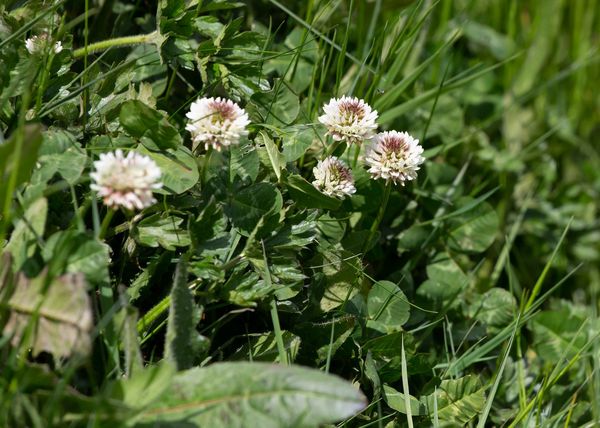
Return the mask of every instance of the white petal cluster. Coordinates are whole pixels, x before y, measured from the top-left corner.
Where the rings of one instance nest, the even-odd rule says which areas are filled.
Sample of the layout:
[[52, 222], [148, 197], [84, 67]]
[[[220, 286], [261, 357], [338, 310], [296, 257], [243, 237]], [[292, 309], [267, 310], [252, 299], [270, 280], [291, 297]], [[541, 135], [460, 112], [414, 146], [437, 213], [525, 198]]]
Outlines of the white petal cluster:
[[206, 150], [210, 146], [219, 151], [224, 147], [239, 143], [240, 137], [249, 133], [246, 129], [250, 122], [247, 113], [235, 103], [230, 100], [219, 98], [200, 98], [191, 104], [190, 110], [186, 116], [190, 120], [185, 129], [191, 133], [194, 148], [200, 144], [204, 144]]
[[151, 205], [156, 202], [152, 194], [153, 190], [161, 188], [162, 184], [160, 181], [161, 171], [154, 161], [148, 157], [132, 151], [124, 156], [122, 150], [118, 149], [114, 152], [101, 154], [99, 160], [94, 162], [95, 171], [90, 174], [93, 181], [90, 188], [96, 191], [103, 199], [104, 204], [113, 208], [123, 207], [129, 210], [142, 209]]
[[[33, 36], [29, 38], [25, 41], [25, 46], [30, 54], [35, 54], [44, 52], [48, 43], [51, 41], [47, 33], [42, 34]], [[63, 50], [62, 43], [58, 40], [53, 46], [53, 51], [57, 54]]]
[[425, 159], [422, 157], [423, 149], [418, 140], [414, 138], [405, 132], [390, 131], [378, 134], [375, 138], [373, 144], [368, 153], [366, 158], [366, 162], [369, 167], [369, 172], [373, 178], [377, 179], [381, 178], [387, 181], [391, 181], [395, 184], [399, 183], [404, 185], [405, 181], [414, 180], [417, 176], [417, 172]]
[[344, 96], [338, 99], [332, 98], [323, 108], [324, 114], [319, 117], [319, 121], [326, 126], [330, 135], [337, 141], [345, 140], [350, 144], [354, 143], [359, 144], [366, 140], [371, 139], [375, 134], [377, 127], [376, 121], [379, 114], [361, 99]]
[[351, 172], [344, 162], [333, 156], [331, 156], [318, 162], [317, 166], [313, 168], [313, 172], [315, 179], [312, 183], [316, 188], [326, 195], [341, 198], [354, 194], [356, 190]]

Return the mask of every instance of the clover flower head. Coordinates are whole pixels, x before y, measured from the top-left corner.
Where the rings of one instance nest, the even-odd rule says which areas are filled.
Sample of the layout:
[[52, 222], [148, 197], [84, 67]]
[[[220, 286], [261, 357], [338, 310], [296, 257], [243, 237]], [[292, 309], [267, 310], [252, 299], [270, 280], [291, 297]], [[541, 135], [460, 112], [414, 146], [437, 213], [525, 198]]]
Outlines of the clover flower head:
[[159, 181], [161, 176], [161, 170], [151, 158], [132, 151], [124, 156], [122, 150], [118, 149], [114, 152], [100, 154], [100, 159], [94, 162], [95, 171], [90, 174], [93, 181], [90, 187], [97, 192], [103, 199], [104, 204], [113, 208], [123, 207], [129, 210], [140, 209], [150, 206], [156, 202], [152, 194], [153, 190], [161, 188], [163, 184]]
[[359, 144], [363, 141], [371, 139], [375, 134], [377, 127], [376, 121], [379, 114], [361, 99], [344, 96], [338, 99], [332, 98], [323, 108], [324, 114], [319, 117], [319, 121], [326, 126], [330, 135], [337, 141], [345, 140], [350, 144], [354, 143]]
[[[46, 32], [41, 34], [32, 36], [25, 41], [25, 46], [30, 54], [35, 54], [43, 52], [50, 41], [50, 37]], [[53, 51], [57, 54], [63, 50], [61, 41], [57, 41], [53, 46]]]
[[417, 176], [417, 172], [425, 159], [422, 157], [423, 149], [418, 140], [414, 138], [405, 132], [390, 131], [378, 134], [374, 139], [373, 144], [366, 157], [366, 162], [369, 167], [369, 173], [376, 179], [385, 179], [394, 183], [404, 185], [406, 181], [414, 180]]
[[190, 120], [185, 129], [191, 132], [194, 150], [199, 144], [203, 144], [207, 150], [210, 146], [219, 151], [224, 147], [239, 143], [240, 137], [248, 134], [247, 127], [250, 122], [246, 111], [230, 100], [219, 98], [200, 98], [191, 104], [190, 110], [186, 116]]
[[350, 170], [344, 162], [333, 156], [331, 156], [318, 162], [317, 166], [313, 168], [313, 172], [315, 179], [312, 183], [314, 187], [326, 195], [341, 198], [354, 194], [356, 191], [353, 178]]

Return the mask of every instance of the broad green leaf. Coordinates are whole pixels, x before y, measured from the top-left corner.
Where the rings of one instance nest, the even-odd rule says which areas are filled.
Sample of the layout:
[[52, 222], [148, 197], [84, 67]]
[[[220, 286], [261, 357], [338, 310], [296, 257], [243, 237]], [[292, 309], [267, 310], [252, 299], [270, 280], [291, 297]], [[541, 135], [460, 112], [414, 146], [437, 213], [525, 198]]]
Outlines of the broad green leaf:
[[[393, 409], [404, 414], [407, 414], [405, 395], [388, 385], [383, 386], [384, 391], [384, 395], [386, 403]], [[412, 415], [419, 416], [427, 415], [428, 414], [426, 406], [416, 398], [412, 396], [409, 396], [411, 413]]]
[[173, 250], [177, 247], [184, 247], [190, 245], [191, 242], [189, 234], [186, 230], [181, 229], [180, 226], [183, 222], [182, 218], [172, 216], [164, 217], [158, 213], [144, 219], [137, 224], [132, 231], [132, 235], [136, 241], [143, 245], [154, 247], [160, 246], [168, 250]]
[[324, 209], [335, 210], [339, 208], [341, 204], [341, 200], [326, 195], [322, 193], [311, 184], [299, 175], [291, 174], [286, 179], [289, 191], [298, 205], [309, 208], [320, 208]]
[[87, 292], [87, 286], [83, 274], [66, 274], [52, 280], [47, 277], [47, 270], [39, 276], [31, 280], [21, 273], [15, 277], [14, 290], [6, 296], [8, 284], [5, 276], [0, 284], [0, 291], [8, 301], [6, 305], [9, 311], [9, 316], [2, 333], [11, 338], [13, 346], [21, 346], [25, 349], [32, 348], [34, 356], [44, 351], [52, 354], [57, 358], [68, 357], [74, 354], [87, 355], [91, 349], [91, 332], [93, 325], [93, 317], [90, 299]]
[[122, 104], [119, 117], [120, 122], [124, 129], [132, 136], [144, 140], [149, 139], [151, 144], [157, 146], [149, 148], [162, 150], [169, 149], [176, 149], [182, 145], [182, 139], [177, 129], [173, 127], [163, 115], [140, 101], [136, 100], [129, 100]]
[[232, 145], [230, 148], [230, 161], [229, 166], [230, 172], [229, 177], [230, 183], [233, 183], [236, 176], [244, 180], [248, 179], [250, 182], [254, 182], [258, 176], [260, 164], [260, 160], [256, 149], [252, 143], [247, 142], [237, 145]]
[[34, 254], [38, 243], [38, 239], [42, 237], [44, 233], [48, 208], [48, 203], [46, 198], [39, 198], [28, 207], [23, 216], [24, 218], [18, 221], [11, 235], [10, 240], [4, 249], [12, 254], [14, 266], [16, 271], [20, 270], [24, 262]]
[[40, 168], [34, 173], [40, 181], [47, 182], [55, 173], [59, 173], [69, 184], [74, 184], [80, 177], [88, 161], [87, 154], [71, 133], [63, 130], [48, 130], [43, 135], [44, 140], [39, 152], [39, 160]]
[[376, 329], [382, 329], [386, 332], [398, 331], [402, 329], [402, 325], [408, 321], [410, 314], [410, 306], [406, 297], [397, 285], [389, 281], [381, 281], [374, 283], [368, 295], [367, 304], [369, 320], [375, 322], [371, 325]]
[[[486, 202], [482, 203], [450, 221], [449, 240], [449, 244], [454, 250], [467, 253], [471, 252], [475, 253], [485, 251], [494, 241], [498, 231], [499, 223], [498, 215], [491, 205]], [[460, 199], [455, 207], [459, 210], [461, 206], [469, 203], [473, 199], [465, 197]]]
[[534, 336], [534, 345], [540, 357], [550, 363], [555, 364], [565, 354], [567, 358], [571, 358], [586, 344], [588, 333], [587, 329], [580, 330], [585, 321], [572, 307], [572, 305], [566, 302], [561, 302], [558, 308], [541, 312], [537, 314], [530, 324], [530, 328]]
[[428, 227], [415, 224], [404, 230], [397, 235], [397, 250], [399, 254], [407, 251], [419, 249], [424, 244], [431, 233], [431, 231]]
[[137, 409], [147, 406], [159, 399], [164, 395], [171, 384], [176, 371], [174, 366], [164, 361], [156, 365], [150, 365], [143, 370], [137, 372], [129, 379], [117, 382], [112, 393], [113, 397], [123, 401], [124, 403], [132, 408]]
[[232, 195], [227, 208], [228, 213], [234, 225], [241, 233], [250, 234], [260, 221], [262, 217], [279, 212], [283, 205], [282, 197], [278, 189], [272, 184], [265, 182], [261, 182], [247, 187]]
[[[279, 353], [277, 347], [275, 332], [260, 334], [252, 334], [246, 335], [247, 343], [238, 349], [229, 359], [234, 360], [260, 361], [269, 362], [279, 362]], [[282, 331], [282, 337], [285, 349], [289, 359], [292, 363], [296, 359], [301, 343], [300, 337], [287, 331]]]
[[324, 363], [329, 356], [333, 357], [341, 346], [346, 342], [354, 330], [356, 323], [355, 317], [343, 317], [321, 322], [309, 322], [301, 323], [294, 327], [293, 331], [303, 338], [300, 351], [300, 355], [303, 361], [311, 361], [318, 365]]
[[180, 194], [193, 187], [199, 181], [199, 173], [196, 159], [190, 151], [184, 147], [180, 147], [175, 150], [165, 150], [161, 152], [155, 152], [149, 150], [143, 146], [139, 146], [137, 151], [150, 157], [156, 162], [162, 173], [161, 180], [163, 184], [163, 188], [154, 192], [157, 193], [171, 193]]
[[317, 135], [315, 131], [312, 127], [304, 127], [290, 128], [292, 127], [284, 129], [280, 134], [283, 141], [282, 145], [283, 147], [283, 153], [286, 162], [291, 162], [295, 161], [303, 156], [307, 149], [311, 146], [313, 139], [317, 138]]
[[292, 124], [298, 115], [300, 107], [298, 96], [281, 80], [275, 80], [273, 87], [270, 91], [261, 92], [257, 92], [252, 96], [250, 105], [248, 107], [249, 112], [254, 116], [256, 120], [260, 121], [280, 127]]
[[110, 248], [104, 243], [84, 233], [73, 230], [58, 232], [49, 237], [42, 251], [42, 255], [44, 259], [49, 265], [51, 272], [55, 274], [61, 274], [65, 272], [76, 273], [80, 272], [84, 274], [87, 281], [92, 284], [109, 283], [109, 277], [108, 267], [110, 262]]
[[417, 294], [425, 297], [439, 304], [447, 303], [450, 299], [456, 299], [459, 294], [468, 284], [468, 277], [449, 254], [445, 253], [441, 253], [436, 255], [431, 264], [428, 265], [426, 269], [429, 278], [418, 287]]
[[317, 284], [313, 284], [312, 293], [312, 299], [319, 301], [319, 307], [323, 312], [327, 312], [339, 307], [354, 296], [359, 291], [362, 280], [362, 265], [360, 259], [356, 257], [351, 253], [340, 249], [337, 251], [332, 250], [330, 251], [323, 251], [310, 260], [315, 272], [320, 272], [323, 276], [323, 281]]
[[434, 394], [436, 399], [437, 413], [440, 422], [446, 422], [463, 425], [466, 424], [482, 411], [485, 404], [485, 398], [484, 387], [482, 387], [478, 378], [474, 375], [468, 375], [459, 379], [443, 380], [434, 393], [420, 398], [421, 403], [425, 405], [430, 416], [432, 417], [434, 412]]
[[494, 331], [496, 331], [508, 325], [515, 317], [518, 310], [516, 300], [512, 294], [508, 291], [500, 288], [492, 288], [485, 293], [477, 300], [472, 305], [474, 311], [476, 311], [476, 318], [487, 325]]
[[195, 368], [175, 375], [170, 386], [153, 404], [143, 410], [137, 420], [151, 422], [184, 421], [200, 426], [219, 428], [247, 425], [251, 421], [252, 426], [259, 426], [263, 428], [276, 428], [284, 426], [311, 427], [334, 422], [350, 417], [365, 407], [365, 398], [353, 385], [337, 377], [315, 370], [297, 366], [285, 366], [262, 363], [217, 363], [204, 368]]
[[284, 156], [280, 153], [278, 148], [273, 141], [265, 131], [260, 131], [256, 138], [255, 142], [264, 144], [267, 154], [274, 172], [279, 181], [281, 177], [281, 172], [285, 167], [285, 161]]
[[413, 336], [405, 332], [396, 332], [377, 337], [364, 343], [363, 348], [366, 351], [371, 351], [374, 358], [378, 359], [379, 358], [388, 359], [402, 356], [401, 355], [402, 340], [404, 342], [405, 352], [410, 355], [414, 354], [415, 350], [415, 340]]

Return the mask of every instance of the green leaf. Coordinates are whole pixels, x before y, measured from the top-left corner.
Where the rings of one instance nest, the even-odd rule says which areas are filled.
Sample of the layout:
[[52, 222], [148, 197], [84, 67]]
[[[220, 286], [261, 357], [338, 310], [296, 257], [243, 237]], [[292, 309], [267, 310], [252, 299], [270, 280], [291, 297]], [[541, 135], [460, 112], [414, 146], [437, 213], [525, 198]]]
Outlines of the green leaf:
[[233, 183], [236, 176], [244, 180], [248, 179], [250, 182], [254, 182], [258, 176], [260, 164], [260, 160], [256, 149], [252, 143], [248, 142], [237, 145], [232, 145], [230, 148], [230, 160], [229, 164], [230, 174], [230, 183]]
[[415, 340], [413, 336], [404, 332], [395, 332], [386, 335], [377, 337], [364, 343], [363, 348], [366, 351], [371, 351], [374, 358], [381, 358], [388, 359], [401, 356], [401, 349], [403, 341], [406, 354], [413, 354], [415, 351]]
[[[497, 213], [490, 204], [486, 202], [482, 203], [450, 221], [449, 244], [452, 249], [462, 252], [471, 252], [475, 253], [484, 251], [494, 242], [499, 226], [499, 221]], [[466, 205], [473, 199], [465, 197], [459, 200], [456, 204], [457, 209], [464, 205]]]
[[447, 303], [451, 299], [456, 299], [459, 294], [468, 284], [468, 277], [450, 255], [446, 253], [439, 253], [427, 267], [427, 272], [429, 279], [420, 285], [417, 291], [418, 295], [427, 297], [429, 299], [434, 301], [439, 304]]
[[496, 331], [508, 325], [515, 318], [517, 310], [516, 301], [514, 297], [509, 291], [499, 288], [492, 288], [485, 293], [472, 305], [476, 313], [476, 318], [487, 325], [492, 331]]
[[353, 317], [342, 317], [328, 320], [324, 322], [309, 322], [301, 323], [294, 327], [293, 331], [303, 338], [302, 345], [300, 351], [303, 360], [309, 360], [318, 365], [326, 362], [328, 356], [333, 357], [341, 346], [346, 342], [354, 330], [357, 320]]
[[[87, 355], [91, 349], [91, 332], [93, 325], [93, 317], [90, 298], [87, 293], [87, 285], [82, 274], [68, 274], [52, 279], [48, 278], [46, 271], [36, 278], [30, 279], [21, 273], [16, 277], [14, 286], [7, 303], [9, 313], [8, 320], [4, 327], [3, 334], [11, 338], [13, 346], [22, 346], [22, 349], [32, 348], [34, 356], [43, 351], [51, 353], [57, 358], [70, 356], [74, 354]], [[5, 276], [0, 286], [0, 293], [5, 294], [11, 286]]]
[[163, 189], [156, 190], [155, 193], [162, 193], [167, 194], [171, 193], [178, 194], [182, 193], [196, 185], [199, 179], [199, 173], [196, 159], [190, 151], [185, 147], [180, 147], [175, 150], [166, 150], [160, 153], [148, 150], [145, 146], [139, 146], [137, 151], [148, 156], [153, 159], [161, 170], [161, 180], [163, 184]]
[[72, 230], [58, 232], [54, 234], [47, 240], [42, 252], [43, 259], [47, 262], [52, 273], [59, 275], [65, 272], [77, 273], [80, 272], [84, 274], [87, 281], [93, 284], [109, 283], [109, 275], [108, 268], [110, 260], [109, 252], [110, 248], [104, 243], [95, 239], [89, 235]]
[[265, 182], [257, 183], [245, 188], [231, 196], [227, 207], [227, 211], [234, 225], [242, 233], [248, 235], [252, 232], [262, 218], [267, 215], [277, 213], [282, 209], [283, 203], [282, 197], [278, 189], [270, 183]]
[[273, 141], [265, 131], [260, 131], [255, 140], [258, 143], [262, 142], [264, 145], [270, 162], [278, 181], [280, 180], [281, 176], [281, 172], [285, 167], [285, 160], [284, 156], [280, 153], [278, 148]]
[[182, 139], [177, 129], [171, 125], [163, 115], [140, 101], [136, 100], [129, 100], [122, 104], [119, 117], [120, 122], [124, 129], [132, 136], [141, 139], [146, 144], [144, 140], [148, 139], [156, 146], [149, 148], [162, 150], [171, 149], [176, 149], [182, 145]]
[[318, 190], [310, 183], [300, 176], [295, 174], [291, 174], [286, 179], [289, 191], [296, 203], [300, 206], [310, 208], [319, 208], [333, 210], [337, 210], [341, 204], [341, 200], [325, 195]]
[[116, 383], [115, 388], [112, 392], [113, 397], [119, 399], [132, 408], [137, 409], [145, 407], [158, 400], [164, 395], [171, 384], [175, 373], [175, 368], [170, 364], [163, 361], [160, 364], [148, 366], [143, 370], [137, 372], [129, 379], [122, 381]]
[[316, 272], [320, 272], [323, 276], [323, 281], [319, 284], [314, 284], [312, 291], [312, 298], [319, 301], [319, 307], [324, 312], [328, 312], [340, 306], [353, 297], [359, 291], [362, 279], [362, 264], [359, 258], [355, 257], [352, 253], [339, 249], [335, 252], [333, 249], [319, 253], [311, 260], [311, 264], [314, 268]]
[[299, 99], [285, 83], [280, 80], [276, 79], [271, 90], [263, 92], [257, 92], [252, 96], [251, 101], [248, 107], [249, 111], [256, 120], [280, 127], [292, 124], [298, 115], [300, 107]]
[[137, 329], [138, 313], [137, 309], [131, 306], [125, 306], [117, 313], [113, 319], [115, 330], [119, 332], [120, 344], [119, 348], [124, 353], [124, 364], [125, 376], [129, 378], [136, 372], [142, 371], [144, 366], [143, 361], [143, 356], [141, 350], [139, 336]]
[[[0, 184], [0, 209], [4, 206], [7, 196], [12, 198], [12, 193], [16, 187], [29, 179], [38, 157], [38, 151], [42, 142], [42, 138], [40, 132], [41, 127], [36, 125], [29, 125], [25, 127], [22, 137], [21, 145], [18, 144], [19, 135], [19, 131], [14, 132], [10, 138], [0, 145]], [[11, 178], [14, 169], [16, 169], [15, 175], [14, 188], [10, 188]]]
[[532, 321], [530, 327], [534, 335], [534, 345], [540, 357], [550, 363], [555, 364], [561, 357], [572, 358], [586, 343], [588, 334], [586, 329], [580, 330], [584, 322], [584, 318], [574, 310], [573, 305], [565, 301], [559, 303], [558, 308], [541, 312]]
[[408, 321], [410, 314], [410, 306], [406, 297], [397, 285], [389, 281], [380, 281], [374, 283], [368, 295], [367, 304], [369, 319], [374, 322], [373, 326], [384, 328], [386, 332], [391, 332], [401, 330], [403, 325]]
[[24, 218], [18, 221], [11, 235], [10, 240], [5, 249], [12, 254], [16, 271], [20, 270], [24, 262], [35, 253], [38, 243], [37, 239], [42, 237], [44, 233], [48, 208], [48, 203], [46, 198], [39, 198], [29, 206], [23, 216]]
[[[272, 332], [261, 334], [250, 334], [246, 336], [248, 342], [238, 349], [233, 355], [228, 358], [231, 360], [242, 360], [272, 362], [279, 362], [279, 353], [277, 348], [276, 335]], [[301, 341], [300, 337], [287, 331], [282, 331], [282, 338], [285, 350], [291, 362], [295, 360], [298, 353]]]
[[183, 421], [197, 425], [216, 428], [247, 425], [251, 421], [252, 426], [259, 426], [263, 428], [276, 428], [284, 426], [309, 427], [338, 421], [350, 417], [365, 407], [365, 398], [353, 385], [337, 377], [315, 370], [297, 366], [285, 366], [260, 363], [217, 363], [204, 368], [196, 368], [175, 375], [171, 384], [158, 400], [141, 412], [138, 420], [150, 422]]
[[39, 181], [47, 182], [55, 173], [59, 173], [65, 180], [71, 184], [75, 184], [80, 177], [88, 161], [88, 158], [85, 151], [77, 141], [73, 135], [66, 131], [62, 130], [49, 130], [43, 134], [43, 143], [40, 149], [38, 161], [41, 167], [34, 172]]
[[179, 228], [184, 219], [173, 216], [163, 217], [160, 212], [144, 219], [137, 224], [132, 231], [132, 237], [138, 242], [143, 245], [154, 247], [160, 246], [168, 250], [173, 250], [177, 247], [184, 247], [190, 245], [191, 241], [188, 232]]
[[485, 404], [485, 400], [484, 387], [482, 387], [477, 376], [469, 375], [458, 379], [444, 380], [434, 393], [421, 398], [420, 400], [426, 407], [430, 416], [434, 415], [434, 394], [437, 407], [437, 415], [440, 422], [448, 422], [454, 424], [465, 425], [477, 415], [481, 412]]
[[[388, 385], [383, 386], [384, 391], [384, 395], [386, 403], [393, 409], [404, 414], [408, 413], [407, 412], [406, 405], [406, 399], [404, 394], [400, 392]], [[427, 415], [428, 414], [426, 406], [416, 398], [412, 396], [409, 396], [410, 407], [412, 415], [419, 416]]]
[[282, 131], [280, 135], [283, 141], [282, 145], [283, 147], [283, 153], [286, 162], [293, 162], [302, 157], [306, 151], [311, 145], [314, 139], [318, 137], [314, 129], [305, 127], [299, 127], [295, 128], [287, 128], [286, 130]]

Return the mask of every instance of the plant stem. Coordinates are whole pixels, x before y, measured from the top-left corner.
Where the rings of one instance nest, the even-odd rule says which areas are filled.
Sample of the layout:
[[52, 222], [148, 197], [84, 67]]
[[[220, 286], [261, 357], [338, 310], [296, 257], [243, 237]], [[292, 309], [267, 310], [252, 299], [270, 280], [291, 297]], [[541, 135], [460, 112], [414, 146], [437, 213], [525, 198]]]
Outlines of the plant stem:
[[112, 209], [113, 208], [108, 208], [107, 212], [102, 222], [99, 235], [98, 238], [101, 240], [105, 237], [112, 219], [116, 210]]
[[370, 229], [368, 237], [364, 244], [363, 251], [363, 256], [369, 250], [371, 242], [374, 236], [385, 213], [391, 191], [392, 186], [392, 182], [388, 181], [385, 187], [383, 199], [378, 212], [377, 216]]
[[359, 156], [360, 154], [361, 146], [358, 144], [356, 144], [352, 167], [353, 169], [356, 168], [358, 161]]
[[332, 155], [339, 146], [343, 141], [344, 140], [335, 141], [334, 139], [334, 142], [329, 146], [325, 152], [323, 159], [324, 157], [324, 159]]
[[205, 155], [203, 164], [202, 168], [202, 172], [201, 183], [203, 186], [206, 182], [208, 171], [210, 165], [210, 161], [213, 151], [213, 147], [209, 146]]
[[154, 32], [147, 34], [119, 37], [105, 40], [90, 44], [85, 47], [77, 49], [73, 52], [73, 58], [79, 58], [91, 53], [102, 51], [114, 47], [119, 47], [150, 43], [154, 43], [157, 33], [155, 30]]
[[280, 363], [284, 365], [288, 364], [286, 351], [284, 345], [278, 314], [275, 298], [271, 299], [271, 316], [279, 355]]

